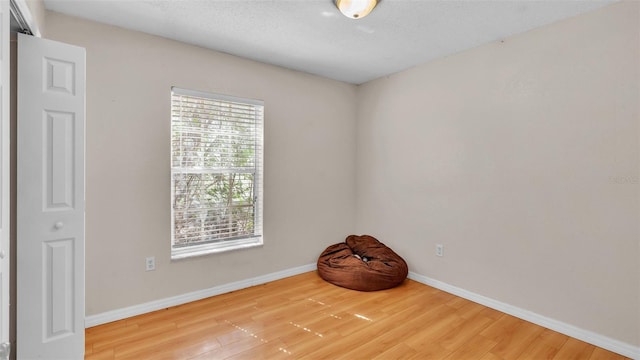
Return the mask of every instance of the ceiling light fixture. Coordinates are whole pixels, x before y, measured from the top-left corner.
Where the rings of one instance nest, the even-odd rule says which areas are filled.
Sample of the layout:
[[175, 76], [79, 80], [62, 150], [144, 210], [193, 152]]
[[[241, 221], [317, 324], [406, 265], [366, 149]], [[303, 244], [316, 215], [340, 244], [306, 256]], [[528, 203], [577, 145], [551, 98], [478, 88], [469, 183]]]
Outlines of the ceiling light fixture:
[[379, 0], [335, 0], [335, 4], [342, 14], [350, 18], [355, 19], [359, 19], [364, 17], [368, 15], [374, 8], [377, 4]]

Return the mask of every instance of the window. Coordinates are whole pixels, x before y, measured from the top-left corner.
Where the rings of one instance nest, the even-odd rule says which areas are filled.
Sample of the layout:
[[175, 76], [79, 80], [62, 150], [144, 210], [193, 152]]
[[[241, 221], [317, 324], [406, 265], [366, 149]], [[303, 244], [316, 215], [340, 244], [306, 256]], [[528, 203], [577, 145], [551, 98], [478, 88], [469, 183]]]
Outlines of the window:
[[199, 92], [172, 87], [171, 104], [171, 153], [172, 221], [172, 258], [175, 259], [254, 246], [262, 244], [263, 105], [261, 101]]

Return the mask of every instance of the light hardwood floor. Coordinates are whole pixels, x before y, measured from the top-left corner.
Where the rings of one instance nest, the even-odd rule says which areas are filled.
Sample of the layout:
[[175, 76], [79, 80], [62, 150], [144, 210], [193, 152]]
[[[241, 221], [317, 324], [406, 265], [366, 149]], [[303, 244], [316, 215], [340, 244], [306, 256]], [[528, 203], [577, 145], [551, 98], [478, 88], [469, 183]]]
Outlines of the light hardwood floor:
[[325, 282], [314, 271], [258, 286], [86, 329], [86, 359], [377, 359], [590, 359], [626, 359], [619, 355], [408, 279], [399, 287], [384, 291], [365, 293], [344, 289]]

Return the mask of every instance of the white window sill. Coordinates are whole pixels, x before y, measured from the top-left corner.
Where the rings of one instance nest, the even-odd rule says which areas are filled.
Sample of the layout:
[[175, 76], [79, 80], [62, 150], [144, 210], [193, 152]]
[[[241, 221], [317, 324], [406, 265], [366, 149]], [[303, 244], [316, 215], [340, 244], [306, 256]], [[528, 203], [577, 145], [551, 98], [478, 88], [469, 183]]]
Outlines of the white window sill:
[[227, 241], [220, 243], [216, 243], [197, 245], [186, 247], [172, 249], [171, 260], [178, 260], [207, 255], [232, 251], [256, 247], [261, 247], [263, 244], [262, 236], [254, 238]]

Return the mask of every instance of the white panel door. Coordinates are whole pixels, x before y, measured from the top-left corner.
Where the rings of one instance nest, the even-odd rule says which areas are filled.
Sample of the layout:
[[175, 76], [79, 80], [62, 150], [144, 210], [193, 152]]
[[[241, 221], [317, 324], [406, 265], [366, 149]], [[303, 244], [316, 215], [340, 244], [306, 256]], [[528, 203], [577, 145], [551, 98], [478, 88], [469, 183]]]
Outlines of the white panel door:
[[0, 1], [0, 170], [0, 277], [0, 360], [8, 359], [10, 347], [9, 338], [9, 269], [10, 253], [9, 246], [10, 242], [9, 223], [9, 177], [10, 173], [9, 164], [9, 146], [10, 140], [9, 129], [10, 117], [9, 119], [10, 61], [9, 57], [10, 15], [9, 1]]
[[17, 147], [17, 353], [18, 359], [82, 359], [84, 354], [84, 223], [85, 201], [84, 178], [85, 90], [85, 50], [78, 47], [30, 36], [18, 34], [18, 114]]

